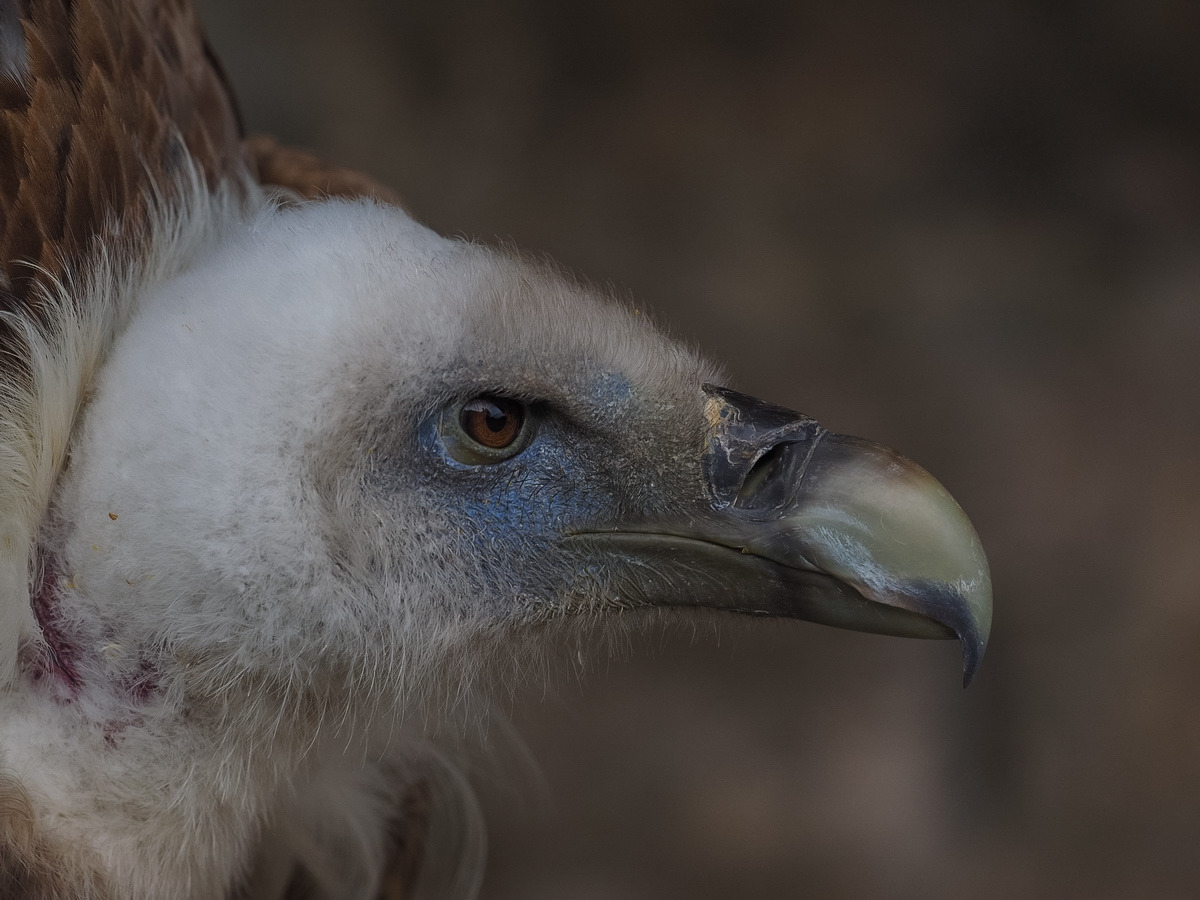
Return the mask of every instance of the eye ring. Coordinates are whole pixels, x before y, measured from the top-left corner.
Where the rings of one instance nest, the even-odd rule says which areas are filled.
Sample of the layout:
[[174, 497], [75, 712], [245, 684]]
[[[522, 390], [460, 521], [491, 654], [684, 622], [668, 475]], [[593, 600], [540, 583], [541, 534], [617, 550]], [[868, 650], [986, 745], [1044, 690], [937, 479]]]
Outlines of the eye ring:
[[438, 419], [438, 432], [446, 451], [456, 461], [469, 466], [487, 465], [502, 462], [519, 454], [529, 445], [535, 431], [534, 418], [527, 403], [511, 398], [492, 394], [480, 394], [445, 408]]

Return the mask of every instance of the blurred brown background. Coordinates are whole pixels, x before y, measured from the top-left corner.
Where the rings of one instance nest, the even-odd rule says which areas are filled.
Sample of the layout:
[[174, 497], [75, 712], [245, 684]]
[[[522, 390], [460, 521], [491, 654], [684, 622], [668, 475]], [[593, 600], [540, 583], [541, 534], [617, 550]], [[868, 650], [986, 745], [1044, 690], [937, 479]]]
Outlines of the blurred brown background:
[[939, 475], [972, 516], [991, 555], [997, 603], [992, 645], [974, 686], [962, 692], [955, 648], [790, 625], [728, 623], [718, 637], [684, 627], [655, 634], [554, 701], [533, 690], [520, 696], [512, 717], [544, 770], [554, 809], [521, 799], [537, 786], [486, 792], [491, 842], [486, 898], [954, 897], [1190, 897], [1200, 892], [1200, 167], [1200, 4], [1189, 2], [787, 2], [580, 0], [347, 2], [200, 0], [200, 12], [240, 94], [248, 125], [371, 173], [403, 192], [418, 217], [438, 230], [545, 251], [593, 279], [627, 287], [673, 331], [727, 364], [737, 387], [896, 446]]

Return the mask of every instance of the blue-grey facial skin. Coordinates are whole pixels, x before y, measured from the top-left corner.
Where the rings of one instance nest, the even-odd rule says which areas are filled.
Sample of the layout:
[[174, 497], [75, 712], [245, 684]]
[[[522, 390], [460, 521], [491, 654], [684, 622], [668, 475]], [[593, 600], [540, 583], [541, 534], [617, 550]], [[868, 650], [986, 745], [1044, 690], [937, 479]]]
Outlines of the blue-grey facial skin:
[[502, 461], [473, 465], [458, 461], [448, 453], [438, 427], [439, 412], [422, 423], [419, 432], [420, 453], [428, 459], [425, 499], [446, 513], [467, 539], [485, 551], [488, 559], [540, 554], [567, 531], [606, 512], [614, 516], [617, 507], [611, 494], [587, 487], [602, 482], [593, 449], [569, 439], [562, 422], [553, 413], [545, 412], [525, 426], [537, 430], [528, 446], [515, 456]]
[[[879, 446], [823, 432], [812, 419], [720, 389], [684, 386], [673, 397], [638, 389], [618, 372], [565, 372], [557, 379], [511, 366], [508, 379], [466, 383], [452, 399], [431, 399], [402, 446], [371, 471], [368, 486], [383, 513], [406, 525], [389, 530], [409, 542], [402, 553], [392, 554], [397, 584], [417, 584], [425, 571], [442, 571], [432, 595], [439, 614], [488, 626], [605, 608], [684, 607], [806, 619], [847, 628], [918, 637], [961, 637], [967, 650], [967, 678], [974, 671], [987, 638], [979, 628], [985, 614], [936, 581], [920, 580], [929, 554], [888, 551], [893, 569], [879, 570], [868, 552], [866, 567], [814, 565], [807, 551], [842, 545], [843, 514], [867, 522], [864, 547], [894, 543], [913, 525], [903, 516], [878, 534], [869, 527], [899, 494], [893, 478], [878, 478], [896, 467], [914, 473], [916, 500], [945, 490], [917, 468]], [[505, 397], [525, 403], [526, 429], [512, 445], [513, 456], [488, 450], [481, 458], [457, 422], [463, 402], [479, 396]], [[805, 466], [790, 465], [811, 454], [780, 455], [756, 481], [749, 478], [761, 449], [816, 447], [817, 443], [846, 447], [817, 477], [805, 480]], [[750, 425], [765, 444], [720, 457], [728, 466], [714, 465], [713, 456]], [[960, 510], [956, 518], [936, 503], [932, 520], [974, 535]], [[825, 495], [837, 472], [851, 473], [855, 496]], [[798, 500], [801, 487], [819, 512], [830, 502], [834, 511], [817, 517]], [[961, 561], [952, 551], [936, 571]]]
[[[656, 471], [681, 448], [662, 448], [653, 410], [643, 408], [627, 378], [607, 371], [590, 379], [585, 390], [564, 390], [572, 405], [529, 398], [527, 426], [534, 432], [526, 447], [509, 459], [472, 465], [455, 458], [447, 448], [441, 422], [469, 397], [458, 398], [429, 414], [417, 425], [412, 456], [394, 462], [405, 469], [402, 478], [385, 463], [373, 473], [379, 481], [372, 493], [418, 504], [427, 513], [437, 541], [451, 540], [478, 567], [473, 578], [485, 592], [482, 600], [496, 616], [511, 612], [546, 614], [557, 608], [578, 606], [584, 599], [572, 596], [583, 586], [602, 575], [566, 541], [570, 535], [646, 518], [675, 499], [694, 502], [699, 499], [699, 462], [692, 473]], [[416, 493], [391, 491], [386, 482], [415, 475]], [[693, 415], [698, 436], [686, 441], [699, 451], [699, 390]]]

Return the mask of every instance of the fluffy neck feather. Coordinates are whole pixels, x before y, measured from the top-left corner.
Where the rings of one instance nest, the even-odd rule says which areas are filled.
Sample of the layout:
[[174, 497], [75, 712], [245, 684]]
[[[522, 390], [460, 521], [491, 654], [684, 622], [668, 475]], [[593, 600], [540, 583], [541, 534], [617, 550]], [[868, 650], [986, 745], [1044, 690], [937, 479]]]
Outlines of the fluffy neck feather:
[[[84, 273], [46, 293], [46, 322], [13, 321], [25, 343], [33, 377], [0, 384], [4, 413], [0, 420], [0, 670], [15, 680], [3, 696], [0, 735], [4, 767], [21, 778], [6, 786], [29, 807], [22, 826], [10, 817], [0, 830], [6, 856], [16, 858], [18, 843], [31, 853], [21, 866], [58, 873], [45, 889], [55, 896], [100, 896], [104, 882], [127, 885], [135, 896], [218, 897], [245, 874], [254, 846], [279, 810], [291, 807], [295, 821], [304, 821], [306, 806], [288, 785], [322, 783], [329, 806], [319, 812], [332, 831], [356, 836], [340, 847], [353, 864], [335, 875], [365, 892], [382, 864], [384, 830], [376, 819], [395, 807], [394, 787], [361, 759], [379, 752], [362, 743], [347, 756], [346, 739], [322, 728], [329, 711], [272, 703], [196, 705], [185, 676], [157, 672], [159, 648], [130, 646], [97, 611], [108, 601], [78, 584], [78, 551], [68, 552], [62, 525], [47, 533], [45, 524], [67, 456], [73, 429], [108, 349], [157, 289], [255, 218], [272, 214], [261, 195], [253, 194], [248, 205], [229, 192], [211, 196], [195, 176], [178, 193], [186, 202], [160, 211], [144, 256], [135, 260], [112, 250], [101, 250]], [[47, 539], [71, 571], [53, 562], [42, 571], [36, 547]], [[60, 521], [91, 511], [60, 508]], [[19, 645], [25, 644], [23, 673], [17, 674]], [[22, 827], [33, 837], [17, 842]]]
[[41, 299], [42, 319], [5, 315], [17, 341], [14, 351], [28, 362], [28, 371], [5, 368], [0, 376], [0, 672], [0, 685], [9, 682], [14, 675], [19, 645], [39, 639], [31, 603], [31, 587], [37, 579], [37, 544], [67, 453], [74, 425], [96, 372], [114, 338], [133, 315], [149, 287], [186, 268], [200, 251], [217, 240], [228, 224], [264, 208], [264, 196], [247, 184], [210, 194], [197, 170], [188, 170], [176, 188], [158, 195], [181, 197], [179, 203], [156, 202], [152, 228], [136, 253], [123, 241], [98, 247], [86, 269], [67, 281], [51, 280]]
[[[20, 776], [11, 786], [26, 802], [39, 865], [61, 875], [47, 896], [103, 896], [108, 882], [137, 897], [215, 897], [244, 882], [253, 897], [283, 892], [298, 859], [333, 896], [370, 896], [383, 871], [401, 790], [417, 776], [449, 771], [429, 749], [421, 716], [401, 717], [404, 698], [417, 698], [437, 675], [438, 634], [422, 643], [419, 662], [379, 648], [397, 641], [357, 622], [362, 585], [344, 583], [329, 567], [322, 541], [294, 511], [309, 502], [279, 447], [304, 449], [303, 423], [317, 421], [327, 365], [313, 365], [329, 348], [320, 291], [296, 322], [275, 318], [280, 305], [257, 300], [261, 286], [222, 267], [238, 264], [243, 244], [278, 226], [278, 212], [258, 194], [247, 205], [227, 195], [209, 196], [195, 178], [183, 205], [160, 214], [148, 256], [136, 262], [101, 252], [85, 275], [47, 295], [48, 325], [19, 322], [32, 362], [33, 379], [3, 386], [8, 412], [1, 424], [0, 508], [6, 511], [0, 568], [9, 633], [25, 646], [20, 668], [16, 639], [0, 651], [15, 679], [0, 700], [0, 763]], [[437, 896], [471, 895], [479, 869], [469, 864], [433, 888]], [[463, 803], [450, 840], [468, 834], [467, 858], [481, 854], [478, 820]], [[208, 343], [193, 359], [168, 339], [181, 333]], [[464, 796], [460, 780], [444, 774], [433, 779], [439, 793]], [[15, 833], [0, 826], [0, 885]], [[409, 241], [436, 249], [442, 240], [413, 224]], [[332, 220], [359, 212], [330, 206]], [[51, 561], [38, 579], [40, 546]], [[287, 290], [288, 270], [271, 274]], [[373, 679], [375, 692], [357, 690]]]

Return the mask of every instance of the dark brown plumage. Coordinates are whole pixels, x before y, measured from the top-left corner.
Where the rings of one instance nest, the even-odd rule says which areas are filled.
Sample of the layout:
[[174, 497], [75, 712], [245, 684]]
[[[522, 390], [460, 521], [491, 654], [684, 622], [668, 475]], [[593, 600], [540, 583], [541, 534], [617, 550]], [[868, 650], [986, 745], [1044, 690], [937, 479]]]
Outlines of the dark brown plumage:
[[134, 240], [144, 217], [150, 184], [163, 185], [183, 157], [182, 144], [211, 183], [249, 165], [234, 104], [223, 76], [188, 5], [178, 0], [116, 4], [93, 0], [69, 4], [56, 0], [9, 0], [8, 28], [21, 27], [28, 55], [15, 67], [21, 78], [0, 77], [0, 145], [5, 155], [0, 170], [0, 247], [5, 309], [27, 309], [41, 275], [26, 263], [34, 263], [52, 277], [62, 276], [72, 258], [87, 252], [95, 236], [119, 231]]
[[171, 176], [187, 153], [210, 183], [250, 177], [309, 198], [321, 196], [369, 196], [398, 205], [399, 195], [370, 178], [262, 136], [244, 139], [233, 94], [189, 3], [179, 0], [114, 3], [103, 0], [2, 0], [6, 11], [0, 27], [21, 30], [27, 51], [25, 59], [12, 61], [21, 78], [0, 76], [0, 308], [18, 312], [36, 308], [36, 285], [45, 277], [60, 278], [77, 256], [87, 253], [97, 235], [138, 241], [150, 192], [175, 183]]

